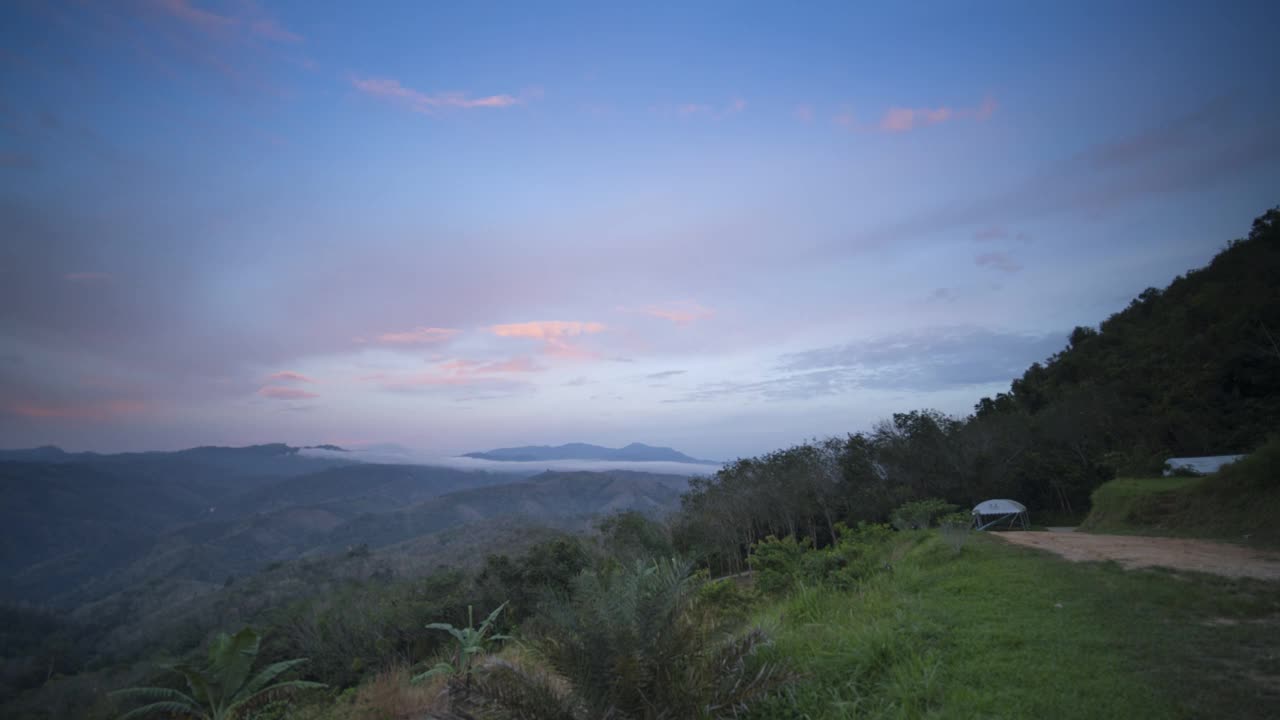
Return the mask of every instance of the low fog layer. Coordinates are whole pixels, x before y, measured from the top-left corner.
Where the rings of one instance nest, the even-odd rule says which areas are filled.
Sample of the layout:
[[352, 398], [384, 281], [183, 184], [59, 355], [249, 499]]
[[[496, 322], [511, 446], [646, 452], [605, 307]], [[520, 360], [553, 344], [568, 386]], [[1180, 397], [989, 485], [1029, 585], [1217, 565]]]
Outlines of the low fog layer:
[[653, 461], [602, 461], [580, 460], [512, 461], [496, 461], [454, 456], [439, 456], [394, 445], [378, 445], [364, 448], [338, 451], [315, 448], [308, 448], [301, 451], [304, 455], [372, 463], [410, 464], [528, 475], [550, 470], [557, 471], [599, 471], [626, 470], [687, 476], [710, 475], [720, 469], [722, 465]]

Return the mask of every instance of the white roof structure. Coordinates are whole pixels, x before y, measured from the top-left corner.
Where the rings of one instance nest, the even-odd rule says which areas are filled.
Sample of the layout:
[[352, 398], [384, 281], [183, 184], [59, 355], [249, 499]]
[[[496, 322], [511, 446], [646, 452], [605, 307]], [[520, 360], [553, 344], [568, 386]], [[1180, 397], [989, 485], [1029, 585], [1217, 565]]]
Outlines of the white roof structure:
[[1021, 513], [1026, 512], [1026, 507], [1022, 504], [1016, 501], [1008, 499], [992, 499], [980, 503], [973, 508], [973, 514], [980, 515], [1003, 515]]
[[1029, 526], [1029, 520], [1026, 507], [1019, 502], [1009, 499], [991, 499], [980, 503], [973, 508], [972, 513], [975, 529], [983, 530], [1000, 525], [1006, 525], [1010, 528], [1020, 525], [1025, 531]]
[[1178, 470], [1190, 470], [1199, 474], [1208, 474], [1217, 472], [1221, 467], [1244, 458], [1242, 454], [1230, 455], [1178, 458], [1171, 458], [1166, 461], [1166, 469], [1163, 473], [1167, 476]]

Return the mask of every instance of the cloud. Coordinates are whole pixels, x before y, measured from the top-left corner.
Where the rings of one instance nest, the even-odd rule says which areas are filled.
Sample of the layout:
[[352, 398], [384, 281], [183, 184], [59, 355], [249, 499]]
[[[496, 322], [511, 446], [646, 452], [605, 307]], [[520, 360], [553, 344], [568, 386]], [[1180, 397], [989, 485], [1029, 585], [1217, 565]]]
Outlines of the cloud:
[[720, 119], [743, 112], [748, 107], [748, 102], [742, 98], [733, 98], [723, 105], [701, 102], [689, 102], [672, 105], [655, 105], [650, 108], [651, 112], [661, 115], [687, 118], [692, 117], [702, 117], [714, 119]]
[[150, 0], [145, 4], [184, 23], [207, 30], [218, 30], [231, 27], [239, 22], [234, 18], [222, 15], [195, 7], [186, 0]]
[[461, 331], [450, 328], [426, 327], [420, 326], [407, 331], [386, 333], [376, 336], [379, 342], [390, 344], [433, 344], [445, 342], [456, 336]]
[[637, 309], [622, 307], [615, 308], [621, 312], [635, 312], [667, 320], [678, 325], [688, 325], [698, 320], [710, 318], [716, 314], [714, 310], [690, 301], [679, 301], [670, 303], [651, 305]]
[[975, 264], [981, 267], [986, 267], [1008, 273], [1015, 273], [1021, 270], [1023, 266], [1006, 253], [997, 251], [978, 254], [975, 258]]
[[492, 325], [489, 330], [494, 334], [503, 337], [514, 337], [538, 339], [544, 340], [604, 332], [608, 328], [603, 324], [598, 322], [568, 321], [532, 321], [532, 322]]
[[973, 239], [978, 242], [982, 242], [1007, 239], [1009, 236], [1009, 232], [1007, 228], [997, 225], [992, 225], [980, 229], [974, 232]]
[[283, 382], [317, 383], [318, 382], [314, 379], [299, 373], [291, 371], [281, 371], [268, 376], [268, 381]]
[[1064, 346], [1066, 333], [1032, 334], [1005, 332], [976, 327], [954, 326], [889, 335], [846, 344], [824, 347], [783, 356], [775, 370], [777, 375], [753, 381], [725, 381], [703, 384], [680, 396], [662, 401], [667, 403], [708, 402], [732, 397], [777, 402], [847, 394], [862, 389], [916, 392], [933, 392], [1009, 381], [1018, 376], [1033, 362], [1042, 361]]
[[800, 104], [795, 107], [793, 111], [793, 116], [797, 119], [803, 122], [808, 123], [813, 120], [815, 113], [815, 108], [809, 104]]
[[86, 283], [107, 281], [113, 278], [110, 274], [101, 272], [72, 272], [64, 275], [64, 280], [75, 283]]
[[684, 374], [688, 371], [682, 370], [667, 370], [669, 371], [664, 371], [652, 373], [645, 376], [648, 379], [664, 379]]
[[542, 353], [549, 356], [576, 359], [596, 359], [600, 357], [599, 353], [584, 349], [568, 342], [565, 338], [603, 332], [607, 329], [604, 324], [597, 322], [567, 321], [534, 321], [532, 322], [496, 325], [489, 327], [492, 333], [501, 337], [526, 338], [542, 341]]
[[406, 87], [395, 79], [370, 77], [366, 78], [354, 77], [351, 81], [353, 86], [362, 93], [406, 108], [418, 113], [431, 114], [442, 109], [504, 108], [521, 104], [523, 100], [511, 95], [504, 94], [475, 97], [456, 92], [430, 94]]
[[914, 108], [910, 107], [892, 106], [885, 110], [874, 127], [859, 125], [853, 112], [846, 108], [833, 118], [835, 124], [851, 129], [868, 130], [876, 130], [889, 133], [904, 133], [922, 127], [936, 125], [959, 119], [969, 119], [983, 122], [992, 116], [996, 108], [995, 100], [987, 96], [979, 105], [969, 108], [957, 108], [946, 106]]
[[0, 168], [19, 169], [32, 169], [36, 166], [33, 156], [27, 153], [17, 152], [4, 152], [0, 154]]
[[900, 390], [928, 391], [1006, 381], [1018, 376], [1033, 362], [1042, 361], [1062, 348], [1065, 343], [1066, 333], [1033, 334], [1001, 331], [969, 326], [951, 326], [889, 335], [858, 342], [826, 347], [784, 356], [779, 369], [786, 371], [838, 370], [858, 372], [857, 384], [863, 387]]
[[284, 399], [288, 400], [318, 398], [318, 394], [298, 388], [268, 385], [259, 389], [256, 394], [262, 397], [274, 399]]
[[84, 404], [47, 404], [23, 402], [11, 404], [6, 409], [10, 414], [33, 420], [49, 420], [54, 419], [98, 421], [139, 414], [146, 412], [147, 404], [138, 401], [117, 400]]
[[590, 382], [588, 378], [584, 376], [578, 376], [562, 384], [565, 387], [578, 387], [586, 385]]
[[381, 383], [384, 389], [395, 390], [404, 390], [417, 388], [480, 385], [491, 389], [504, 390], [527, 387], [527, 383], [509, 380], [501, 376], [538, 372], [544, 369], [527, 356], [518, 356], [506, 360], [485, 362], [467, 359], [453, 359], [435, 363], [428, 371], [392, 376], [382, 373], [361, 377], [361, 381], [375, 381]]
[[283, 42], [301, 42], [301, 36], [283, 27], [274, 19], [267, 15], [251, 0], [246, 0], [241, 3], [241, 13], [237, 15], [225, 15], [197, 7], [187, 0], [150, 0], [144, 3], [158, 13], [195, 28], [208, 33], [221, 33], [230, 30], [238, 30], [271, 40]]
[[943, 287], [934, 289], [927, 299], [928, 302], [936, 302], [943, 303], [952, 302], [960, 298], [960, 294], [959, 289], [947, 287]]

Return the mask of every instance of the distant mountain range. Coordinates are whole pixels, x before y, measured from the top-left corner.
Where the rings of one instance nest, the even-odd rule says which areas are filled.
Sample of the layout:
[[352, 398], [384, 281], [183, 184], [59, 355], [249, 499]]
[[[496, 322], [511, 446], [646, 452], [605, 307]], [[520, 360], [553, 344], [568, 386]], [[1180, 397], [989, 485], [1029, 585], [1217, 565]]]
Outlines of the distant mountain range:
[[699, 464], [720, 464], [716, 461], [697, 459], [668, 447], [657, 447], [635, 442], [621, 448], [611, 448], [583, 443], [570, 443], [557, 446], [527, 446], [495, 449], [487, 451], [466, 453], [464, 457], [496, 461], [531, 462], [561, 460], [634, 461], [657, 461]]
[[[179, 451], [108, 454], [70, 453], [54, 447], [0, 452], [0, 600], [74, 608], [155, 582], [204, 583], [214, 590], [228, 577], [250, 575], [268, 564], [344, 553], [348, 547], [362, 545], [374, 550], [401, 543], [436, 548], [435, 557], [414, 559], [413, 563], [452, 561], [453, 550], [444, 551], [440, 533], [467, 526], [517, 520], [523, 526], [568, 529], [589, 528], [588, 516], [631, 510], [660, 515], [677, 507], [688, 480], [684, 475], [612, 470], [605, 472], [546, 472], [528, 478], [524, 472], [353, 462], [338, 456], [312, 457], [286, 444], [235, 448], [205, 447]], [[667, 449], [632, 446], [628, 459], [647, 455], [637, 450], [661, 451], [654, 458], [690, 462], [694, 459]]]

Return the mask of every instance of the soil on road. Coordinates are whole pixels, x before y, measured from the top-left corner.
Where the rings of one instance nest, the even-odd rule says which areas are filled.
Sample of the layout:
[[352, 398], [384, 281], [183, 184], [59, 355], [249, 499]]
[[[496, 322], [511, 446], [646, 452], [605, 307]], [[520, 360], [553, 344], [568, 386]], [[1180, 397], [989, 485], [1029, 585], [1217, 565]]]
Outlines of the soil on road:
[[1072, 532], [1011, 531], [991, 533], [1011, 543], [1050, 551], [1072, 561], [1115, 561], [1127, 568], [1159, 566], [1172, 569], [1210, 573], [1230, 577], [1246, 577], [1267, 580], [1280, 580], [1280, 553], [1210, 541], [1176, 538], [1095, 534]]

